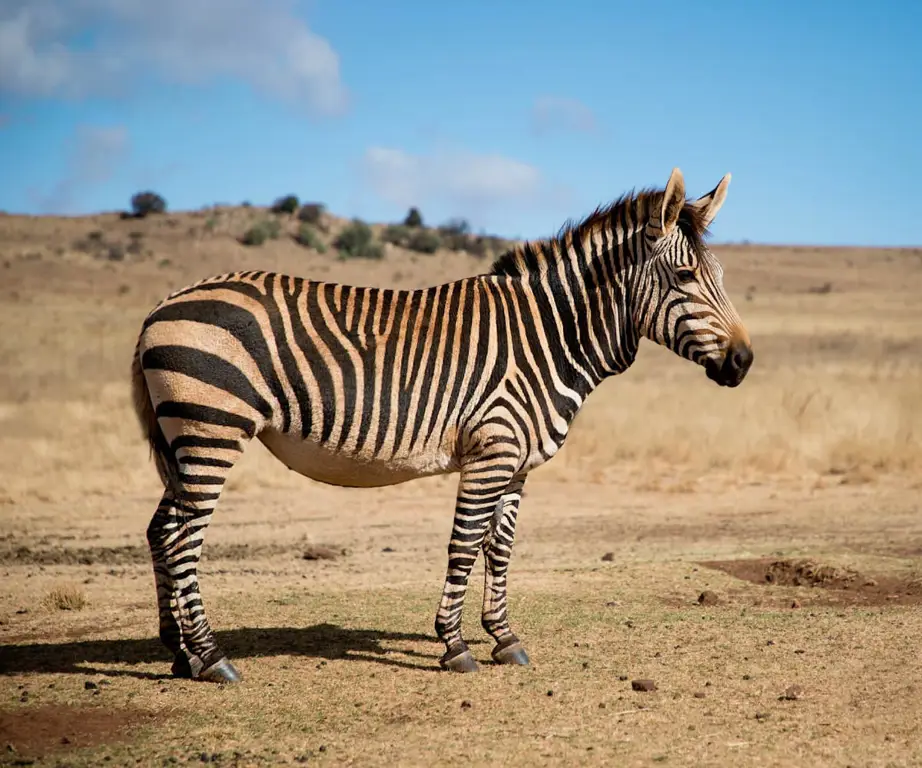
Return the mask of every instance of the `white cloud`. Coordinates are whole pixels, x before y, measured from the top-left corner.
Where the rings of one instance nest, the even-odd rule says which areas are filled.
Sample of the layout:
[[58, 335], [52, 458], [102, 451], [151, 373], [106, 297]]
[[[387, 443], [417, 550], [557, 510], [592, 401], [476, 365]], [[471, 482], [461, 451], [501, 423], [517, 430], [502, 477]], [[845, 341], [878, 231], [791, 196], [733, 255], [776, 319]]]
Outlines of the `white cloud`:
[[97, 126], [80, 126], [71, 141], [67, 172], [47, 194], [39, 196], [39, 205], [44, 213], [72, 213], [79, 194], [89, 186], [101, 184], [110, 180], [129, 152], [129, 136], [124, 126], [101, 127]]
[[535, 166], [497, 154], [479, 154], [463, 151], [441, 151], [430, 154], [412, 154], [400, 149], [373, 147], [366, 151], [363, 161], [363, 169], [368, 182], [378, 196], [389, 203], [405, 207], [420, 205], [442, 207], [458, 215], [481, 215], [488, 207], [501, 205], [505, 207], [548, 202], [559, 192], [551, 186]]
[[531, 111], [531, 123], [533, 132], [539, 135], [546, 135], [556, 131], [585, 133], [590, 134], [596, 133], [599, 129], [598, 122], [594, 113], [587, 105], [575, 99], [550, 96], [543, 96], [536, 99]]
[[227, 77], [242, 80], [255, 89], [325, 115], [339, 114], [346, 108], [347, 96], [340, 77], [339, 57], [328, 41], [312, 31], [294, 11], [290, 0], [56, 0], [4, 0], [0, 7], [0, 90], [28, 95], [79, 97], [100, 94], [124, 93], [139, 82], [150, 79], [194, 86]]

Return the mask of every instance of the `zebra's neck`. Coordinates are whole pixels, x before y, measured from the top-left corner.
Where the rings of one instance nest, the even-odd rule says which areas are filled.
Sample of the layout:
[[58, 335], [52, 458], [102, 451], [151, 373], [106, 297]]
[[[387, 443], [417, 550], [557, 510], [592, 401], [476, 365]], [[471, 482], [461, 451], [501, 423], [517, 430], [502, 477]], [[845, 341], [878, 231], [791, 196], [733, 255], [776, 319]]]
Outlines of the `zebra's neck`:
[[556, 238], [522, 246], [523, 253], [517, 254], [521, 265], [528, 264], [533, 268], [521, 271], [518, 279], [534, 297], [537, 311], [533, 315], [543, 328], [550, 351], [566, 374], [566, 383], [584, 398], [607, 377], [624, 372], [634, 361], [640, 343], [632, 309], [644, 249], [642, 227], [635, 226], [628, 220], [622, 224], [608, 219], [591, 226], [566, 231]]

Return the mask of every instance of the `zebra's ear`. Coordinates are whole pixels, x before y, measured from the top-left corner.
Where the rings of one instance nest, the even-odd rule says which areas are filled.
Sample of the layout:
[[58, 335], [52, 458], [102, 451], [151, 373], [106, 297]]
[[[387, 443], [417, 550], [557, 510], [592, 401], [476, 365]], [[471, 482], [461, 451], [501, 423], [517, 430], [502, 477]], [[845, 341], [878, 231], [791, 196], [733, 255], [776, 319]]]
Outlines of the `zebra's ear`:
[[658, 220], [653, 219], [663, 235], [669, 234], [676, 225], [681, 211], [686, 202], [684, 178], [679, 168], [675, 166], [668, 181], [663, 198], [662, 208], [659, 214]]
[[715, 188], [705, 195], [688, 204], [698, 209], [701, 213], [703, 223], [706, 228], [714, 219], [726, 199], [727, 191], [731, 178], [731, 173], [726, 173]]

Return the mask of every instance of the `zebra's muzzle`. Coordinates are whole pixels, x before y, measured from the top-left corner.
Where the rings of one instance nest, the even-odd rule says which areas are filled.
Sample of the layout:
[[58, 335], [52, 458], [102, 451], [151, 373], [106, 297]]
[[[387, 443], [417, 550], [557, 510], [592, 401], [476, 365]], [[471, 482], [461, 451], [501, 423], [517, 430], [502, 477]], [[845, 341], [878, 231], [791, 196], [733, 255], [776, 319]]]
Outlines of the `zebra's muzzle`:
[[721, 386], [735, 387], [741, 384], [752, 364], [754, 356], [750, 345], [739, 341], [734, 341], [729, 345], [721, 363], [709, 359], [705, 365], [707, 376]]

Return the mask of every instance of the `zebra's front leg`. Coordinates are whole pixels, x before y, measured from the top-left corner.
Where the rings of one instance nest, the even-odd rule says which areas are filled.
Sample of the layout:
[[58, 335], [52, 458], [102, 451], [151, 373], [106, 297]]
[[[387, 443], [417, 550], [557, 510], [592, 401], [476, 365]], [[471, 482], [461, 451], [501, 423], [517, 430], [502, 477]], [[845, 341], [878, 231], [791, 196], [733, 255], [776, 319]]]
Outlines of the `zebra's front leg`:
[[515, 477], [506, 489], [496, 508], [489, 535], [483, 545], [485, 561], [485, 579], [482, 614], [482, 626], [497, 642], [491, 655], [498, 664], [528, 665], [529, 658], [522, 644], [510, 628], [507, 611], [507, 576], [514, 540], [517, 515], [523, 488], [527, 475], [523, 474]]
[[478, 666], [462, 637], [461, 629], [463, 606], [469, 577], [491, 524], [498, 504], [513, 475], [507, 454], [505, 458], [481, 459], [464, 464], [461, 474], [453, 527], [448, 550], [448, 568], [442, 597], [435, 623], [436, 632], [446, 646], [446, 652], [439, 661], [443, 669], [459, 672], [477, 672]]

